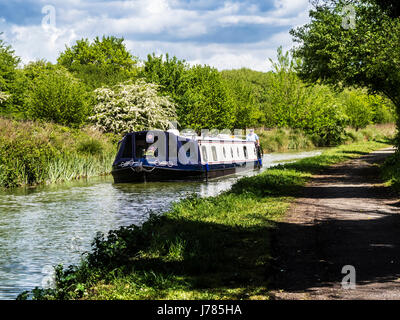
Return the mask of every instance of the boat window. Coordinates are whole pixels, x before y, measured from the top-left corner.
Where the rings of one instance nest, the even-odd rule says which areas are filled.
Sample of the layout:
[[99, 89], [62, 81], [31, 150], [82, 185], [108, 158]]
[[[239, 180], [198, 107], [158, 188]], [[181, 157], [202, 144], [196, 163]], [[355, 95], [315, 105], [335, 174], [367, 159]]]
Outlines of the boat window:
[[247, 150], [247, 147], [245, 146], [243, 148], [245, 160], [246, 159], [248, 158]]
[[204, 162], [208, 162], [208, 159], [206, 146], [202, 146], [202, 157]]
[[124, 149], [122, 154], [122, 158], [132, 158], [133, 153], [132, 142], [132, 135], [127, 135], [125, 139]]
[[226, 157], [226, 151], [224, 146], [223, 148], [223, 155], [225, 159]]
[[211, 147], [213, 157], [213, 161], [217, 161], [218, 160], [217, 155], [216, 147], [214, 146]]
[[231, 154], [232, 160], [234, 158], [234, 154], [232, 146], [230, 149], [231, 150]]

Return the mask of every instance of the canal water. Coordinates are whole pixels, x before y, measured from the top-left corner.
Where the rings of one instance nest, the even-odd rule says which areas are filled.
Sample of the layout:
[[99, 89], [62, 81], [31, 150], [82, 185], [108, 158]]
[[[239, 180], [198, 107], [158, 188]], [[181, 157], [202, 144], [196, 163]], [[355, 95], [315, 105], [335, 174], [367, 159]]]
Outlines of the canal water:
[[[90, 250], [92, 241], [98, 231], [107, 234], [109, 230], [133, 224], [139, 225], [145, 221], [151, 212], [160, 213], [165, 212], [173, 202], [195, 193], [201, 196], [212, 196], [229, 189], [238, 178], [258, 174], [260, 171], [254, 171], [205, 182], [179, 182], [136, 184], [113, 184], [112, 177], [99, 178], [32, 188], [21, 188], [8, 191], [0, 191], [0, 299], [15, 299], [19, 293], [40, 286], [45, 287], [51, 284], [53, 266], [60, 264], [66, 266], [79, 263], [83, 253]], [[320, 154], [320, 150], [297, 153], [276, 153], [265, 155], [263, 170], [278, 164]]]

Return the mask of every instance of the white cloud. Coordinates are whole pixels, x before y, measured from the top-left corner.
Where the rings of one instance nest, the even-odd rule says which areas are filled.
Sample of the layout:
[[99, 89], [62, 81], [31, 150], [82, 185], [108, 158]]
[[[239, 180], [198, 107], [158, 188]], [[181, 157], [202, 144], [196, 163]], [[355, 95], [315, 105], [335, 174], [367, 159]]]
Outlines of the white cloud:
[[[56, 29], [46, 31], [40, 25], [42, 17], [38, 17], [37, 25], [26, 26], [8, 23], [7, 19], [0, 22], [0, 29], [5, 31], [3, 38], [12, 45], [18, 55], [26, 62], [42, 58], [55, 62], [58, 55], [68, 45], [81, 38], [91, 38], [105, 34], [123, 36], [133, 55], [145, 58], [148, 53], [169, 53], [194, 64], [209, 64], [220, 69], [247, 67], [263, 71], [270, 69], [268, 58], [276, 56], [276, 48], [282, 44], [285, 50], [292, 46], [291, 36], [287, 33], [290, 28], [307, 22], [309, 6], [308, 0], [276, 0], [271, 10], [262, 12], [258, 5], [226, 1], [220, 6], [213, 9], [194, 10], [187, 6], [182, 6], [179, 0], [161, 0], [101, 1], [53, 0], [57, 15]], [[233, 40], [220, 43], [216, 40], [220, 30], [229, 33], [229, 28], [245, 27], [258, 28], [258, 25], [268, 37], [266, 41], [262, 35], [259, 39], [250, 39], [231, 36]], [[281, 31], [270, 35], [267, 28], [272, 27], [276, 30], [279, 25]], [[40, 0], [40, 4], [46, 5], [48, 1]]]

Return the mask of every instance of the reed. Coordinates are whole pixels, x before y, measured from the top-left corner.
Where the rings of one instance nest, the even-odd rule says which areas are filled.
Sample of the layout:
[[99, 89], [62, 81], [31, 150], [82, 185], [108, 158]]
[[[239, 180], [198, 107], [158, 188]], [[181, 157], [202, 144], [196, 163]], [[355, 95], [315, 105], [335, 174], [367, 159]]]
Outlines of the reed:
[[92, 128], [74, 129], [53, 124], [27, 121], [18, 121], [0, 118], [0, 187], [16, 187], [21, 186], [52, 183], [109, 174], [116, 151], [116, 141], [118, 137], [111, 135], [106, 135]]
[[299, 129], [275, 128], [276, 129], [264, 130], [258, 130], [257, 134], [258, 134], [260, 138], [260, 142], [264, 152], [280, 152], [293, 151], [308, 150], [312, 149], [316, 147], [313, 142], [311, 137], [303, 131]]

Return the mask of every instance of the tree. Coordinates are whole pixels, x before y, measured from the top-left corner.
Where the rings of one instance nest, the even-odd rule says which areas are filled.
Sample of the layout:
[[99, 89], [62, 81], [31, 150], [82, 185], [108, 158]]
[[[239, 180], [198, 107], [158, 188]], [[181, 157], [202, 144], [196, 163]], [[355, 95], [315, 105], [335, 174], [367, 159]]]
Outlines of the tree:
[[47, 70], [34, 77], [32, 89], [28, 91], [27, 102], [27, 113], [30, 118], [48, 121], [52, 121], [59, 124], [73, 126], [80, 126], [85, 122], [90, 112], [89, 105], [90, 100], [87, 92], [85, 86], [63, 67]]
[[125, 46], [123, 38], [119, 38], [112, 36], [108, 37], [104, 36], [102, 38], [96, 37], [92, 43], [87, 39], [76, 40], [76, 44], [71, 47], [66, 47], [65, 51], [61, 53], [57, 60], [59, 65], [66, 67], [69, 71], [75, 74], [92, 88], [97, 88], [103, 85], [113, 85], [117, 83], [125, 81], [136, 75], [136, 69], [137, 59], [129, 52]]
[[184, 83], [185, 75], [189, 67], [185, 61], [177, 59], [177, 57], [170, 58], [168, 52], [165, 57], [165, 59], [163, 55], [157, 56], [153, 53], [152, 55], [149, 54], [146, 61], [145, 61], [143, 70], [140, 72], [139, 77], [143, 77], [147, 82], [151, 83], [155, 83], [160, 85], [160, 90], [161, 92], [170, 96], [174, 99], [181, 94], [180, 89], [181, 85]]
[[[0, 109], [0, 113], [9, 113], [12, 105], [12, 96], [9, 95], [13, 93], [13, 83], [15, 79], [17, 71], [17, 68], [20, 62], [20, 58], [15, 55], [15, 51], [12, 49], [10, 45], [5, 44], [3, 40], [0, 40], [0, 92], [3, 92], [3, 98], [0, 102], [0, 104], [3, 108]], [[7, 99], [4, 98], [7, 96]]]
[[41, 75], [49, 71], [57, 68], [58, 67], [44, 60], [39, 60], [35, 62], [30, 62], [21, 69], [17, 69], [12, 87], [12, 104], [11, 109], [12, 113], [15, 118], [20, 118], [24, 119], [28, 118], [29, 100], [29, 96], [32, 90], [35, 90], [35, 80]]
[[171, 97], [177, 105], [176, 109], [178, 122], [182, 128], [189, 128], [200, 131], [202, 129], [218, 129], [233, 128], [234, 120], [234, 106], [226, 85], [217, 69], [206, 66], [199, 65], [191, 67], [183, 60], [178, 60], [176, 57], [170, 58], [168, 54], [164, 58], [162, 55], [158, 57], [154, 55], [148, 55], [143, 71], [139, 74], [147, 81], [160, 85], [160, 92]]
[[393, 107], [394, 107], [390, 100], [379, 95], [368, 95], [367, 100], [371, 108], [373, 113], [373, 117], [372, 119], [373, 123], [379, 124], [384, 123], [391, 123], [395, 122], [395, 117]]
[[190, 128], [199, 131], [202, 129], [233, 129], [235, 119], [233, 103], [222, 77], [218, 70], [209, 66], [196, 65], [188, 70], [183, 83], [178, 90], [179, 94], [176, 98], [177, 104], [178, 121], [183, 128]]
[[159, 95], [159, 85], [148, 83], [142, 80], [138, 80], [135, 82], [130, 81], [110, 88], [100, 88], [95, 90], [96, 99], [97, 103], [94, 108], [94, 115], [89, 118], [99, 129], [105, 132], [112, 132], [120, 134], [136, 131], [154, 129], [168, 129], [171, 121], [176, 120], [175, 105], [168, 97]]
[[368, 96], [364, 94], [358, 90], [347, 90], [342, 93], [343, 103], [345, 108], [345, 112], [348, 117], [348, 121], [350, 125], [357, 130], [364, 128], [368, 125], [372, 123], [374, 116], [374, 112], [368, 100]]
[[233, 102], [234, 108], [234, 128], [243, 129], [251, 127], [256, 127], [264, 124], [264, 115], [261, 108], [260, 90], [263, 90], [251, 80], [261, 78], [266, 75], [261, 72], [259, 72], [243, 68], [239, 70], [225, 70], [221, 72], [223, 78]]
[[346, 16], [344, 8], [350, 1], [332, 0], [319, 3], [310, 11], [311, 22], [304, 26], [291, 30], [294, 40], [301, 45], [295, 49], [295, 55], [302, 58], [302, 63], [299, 67], [299, 74], [301, 78], [310, 82], [320, 81], [340, 87], [367, 87], [371, 93], [380, 93], [389, 98], [396, 107], [396, 113], [400, 114], [400, 45], [400, 19], [392, 17], [373, 0], [354, 0], [350, 2], [354, 7], [356, 14], [355, 27], [345, 28], [341, 25]]
[[299, 64], [299, 60], [292, 57], [289, 52], [283, 53], [282, 47], [277, 48], [277, 62], [271, 61], [273, 72], [271, 76], [268, 91], [268, 100], [270, 114], [266, 116], [269, 121], [269, 126], [288, 127], [293, 128], [298, 125], [298, 116], [304, 113], [304, 108], [307, 104], [306, 100], [310, 93], [311, 88], [306, 86], [300, 79], [295, 71], [296, 66]]

